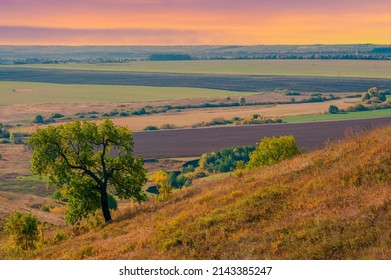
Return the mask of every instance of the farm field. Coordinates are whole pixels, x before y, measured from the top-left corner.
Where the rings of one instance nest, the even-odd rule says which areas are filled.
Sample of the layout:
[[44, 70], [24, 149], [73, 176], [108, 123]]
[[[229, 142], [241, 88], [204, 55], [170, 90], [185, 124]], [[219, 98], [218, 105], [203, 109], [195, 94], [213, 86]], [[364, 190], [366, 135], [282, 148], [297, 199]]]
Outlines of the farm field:
[[78, 70], [19, 68], [0, 67], [0, 81], [54, 83], [65, 84], [125, 85], [142, 86], [175, 87], [204, 88], [244, 92], [262, 92], [273, 91], [277, 88], [285, 89], [293, 91], [308, 92], [339, 93], [337, 92], [360, 92], [364, 91], [376, 85], [379, 89], [387, 89], [391, 88], [391, 79], [383, 78], [359, 78], [300, 76], [292, 76], [270, 75], [259, 76], [253, 75], [191, 74], [132, 72], [110, 71], [86, 71]]
[[335, 120], [358, 119], [375, 118], [386, 117], [391, 117], [391, 109], [381, 109], [383, 110], [378, 110], [358, 112], [349, 112], [342, 114], [331, 114], [313, 115], [293, 116], [283, 117], [282, 119], [286, 122], [292, 123], [296, 122], [300, 122], [323, 121]]
[[254, 94], [253, 92], [235, 92], [223, 90], [200, 88], [166, 87], [140, 86], [112, 85], [97, 85], [75, 84], [35, 83], [37, 82], [6, 82], [2, 81], [0, 84], [0, 105], [32, 104], [59, 103], [115, 103], [172, 100], [191, 98], [208, 98], [225, 97], [235, 95], [239, 95], [244, 96]]
[[[316, 103], [291, 104], [252, 106], [231, 107], [221, 108], [207, 108], [182, 110], [179, 112], [170, 112], [158, 114], [135, 116], [117, 118], [116, 116], [110, 119], [116, 124], [126, 126], [133, 131], [138, 131], [142, 130], [148, 126], [155, 126], [159, 127], [165, 124], [172, 124], [178, 127], [190, 127], [201, 122], [209, 122], [216, 118], [224, 118], [229, 120], [235, 117], [247, 118], [254, 114], [259, 114], [263, 116], [273, 118], [277, 117], [280, 118], [289, 116], [306, 115], [321, 114], [325, 113], [330, 105], [335, 105], [340, 108], [344, 108], [353, 104], [359, 99], [353, 98]], [[24, 112], [19, 119], [28, 116], [31, 121], [35, 114], [41, 113], [46, 106], [40, 106], [41, 110], [37, 110], [31, 111], [27, 108], [21, 112]], [[0, 121], [5, 118], [6, 114], [15, 116], [16, 113], [11, 110], [16, 107], [6, 107], [5, 111], [0, 113]], [[57, 108], [57, 112], [69, 111], [68, 106], [62, 105], [54, 105], [50, 106], [47, 109], [53, 112], [53, 108]], [[29, 125], [22, 127], [17, 127], [13, 129], [22, 132], [31, 132], [35, 130], [36, 126]], [[94, 106], [89, 109], [102, 110], [102, 106]], [[23, 106], [16, 106], [19, 108], [25, 107]], [[82, 109], [79, 105], [76, 108]], [[57, 125], [56, 122], [50, 125]]]
[[266, 137], [289, 135], [294, 135], [300, 147], [305, 147], [306, 150], [312, 150], [321, 148], [326, 141], [343, 138], [348, 129], [363, 130], [373, 127], [391, 124], [391, 117], [384, 118], [340, 121], [316, 122], [293, 124], [283, 124], [261, 125], [212, 127], [208, 128], [167, 130], [138, 132], [134, 132], [135, 148], [135, 154], [138, 154], [147, 159], [154, 158], [163, 158], [199, 156], [203, 153], [217, 151], [224, 147], [245, 146], [252, 146], [259, 142], [261, 138]]
[[149, 115], [119, 118], [113, 118], [112, 120], [117, 124], [126, 126], [132, 130], [141, 130], [150, 125], [159, 126], [166, 124], [173, 124], [179, 127], [190, 126], [194, 125], [200, 122], [208, 122], [215, 118], [224, 118], [229, 120], [235, 117], [247, 118], [251, 115], [256, 114], [270, 118], [311, 114], [321, 114], [327, 112], [329, 106], [332, 104], [342, 108], [350, 106], [354, 100], [350, 99], [342, 99], [318, 103], [292, 104], [255, 106], [235, 107], [206, 109], [195, 109], [185, 110], [181, 112], [175, 112], [156, 115]]
[[107, 64], [31, 64], [16, 66], [22, 68], [53, 69], [81, 70], [96, 71], [118, 71], [141, 72], [174, 73], [203, 74], [252, 75], [278, 75], [307, 76], [342, 77], [381, 78], [391, 78], [391, 61], [365, 60], [196, 60], [192, 61], [136, 61], [129, 63]]

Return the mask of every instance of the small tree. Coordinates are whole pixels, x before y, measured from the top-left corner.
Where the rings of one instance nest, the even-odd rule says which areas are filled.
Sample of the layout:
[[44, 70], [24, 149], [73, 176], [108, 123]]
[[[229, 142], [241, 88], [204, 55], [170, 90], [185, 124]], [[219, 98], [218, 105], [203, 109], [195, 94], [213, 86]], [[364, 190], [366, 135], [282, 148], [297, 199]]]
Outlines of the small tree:
[[296, 155], [300, 153], [297, 143], [294, 136], [282, 136], [278, 138], [274, 137], [270, 138], [268, 137], [263, 138], [261, 142], [257, 143], [256, 150], [250, 154], [250, 160], [248, 163], [247, 168], [251, 169], [255, 167], [259, 167], [271, 165], [278, 162]]
[[172, 192], [172, 187], [169, 183], [169, 175], [166, 171], [162, 170], [158, 170], [160, 171], [157, 171], [151, 175], [151, 180], [158, 186], [159, 194], [159, 199], [164, 200], [168, 199], [170, 196]]
[[339, 113], [339, 109], [338, 107], [334, 105], [330, 105], [328, 111], [330, 114], [337, 114]]
[[133, 139], [131, 131], [124, 127], [116, 127], [111, 120], [105, 120], [102, 124], [98, 125], [94, 123], [85, 121], [77, 121], [63, 125], [38, 130], [28, 141], [29, 145], [33, 152], [32, 163], [32, 172], [38, 176], [49, 176], [49, 185], [65, 189], [64, 193], [68, 201], [67, 221], [72, 224], [101, 208], [106, 222], [112, 221], [108, 201], [108, 191], [115, 192], [119, 198], [143, 201], [146, 197], [142, 187], [146, 181], [146, 171], [143, 167], [143, 160], [139, 157], [135, 158], [132, 156], [133, 150]]
[[4, 226], [4, 230], [8, 233], [15, 246], [20, 250], [26, 251], [27, 250], [34, 250], [36, 247], [36, 243], [38, 240], [39, 235], [38, 224], [38, 218], [30, 213], [30, 214], [23, 213], [19, 212], [14, 212], [9, 216], [5, 222]]
[[239, 100], [239, 102], [240, 106], [244, 106], [246, 103], [246, 99], [244, 97], [240, 97]]

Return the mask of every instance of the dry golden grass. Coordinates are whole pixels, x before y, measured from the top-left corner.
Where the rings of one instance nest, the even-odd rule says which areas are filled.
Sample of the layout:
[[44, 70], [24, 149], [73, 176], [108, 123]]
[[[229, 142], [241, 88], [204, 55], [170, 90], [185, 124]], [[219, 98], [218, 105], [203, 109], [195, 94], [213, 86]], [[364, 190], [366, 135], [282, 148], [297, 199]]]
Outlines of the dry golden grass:
[[114, 213], [114, 223], [76, 236], [57, 245], [45, 247], [30, 257], [41, 259], [229, 259], [391, 259], [391, 126], [359, 135], [349, 135], [347, 140], [330, 144], [323, 150], [305, 154], [270, 167], [246, 172], [239, 178], [232, 175], [225, 179], [212, 182], [199, 182], [196, 186], [175, 192], [170, 200], [165, 202], [150, 201], [139, 205], [133, 205]]
[[[178, 127], [191, 127], [191, 126], [201, 122], [208, 122], [215, 118], [224, 118], [229, 120], [235, 117], [247, 118], [251, 115], [255, 114], [259, 114], [266, 117], [274, 118], [278, 118], [290, 116], [307, 115], [322, 114], [328, 111], [329, 105], [335, 105], [342, 109], [352, 105], [358, 100], [356, 99], [342, 99], [325, 102], [317, 103], [292, 104], [253, 106], [238, 107], [216, 108], [190, 109], [179, 112], [170, 111], [166, 113], [158, 114], [135, 116], [116, 118], [110, 118], [117, 125], [127, 126], [131, 131], [138, 131], [142, 130], [148, 126], [155, 126], [159, 127], [165, 124], [172, 124]], [[33, 132], [37, 128], [36, 124], [35, 126], [17, 127], [11, 130], [23, 132]], [[50, 125], [57, 125], [62, 123], [54, 123]], [[48, 125], [43, 125], [44, 127]]]

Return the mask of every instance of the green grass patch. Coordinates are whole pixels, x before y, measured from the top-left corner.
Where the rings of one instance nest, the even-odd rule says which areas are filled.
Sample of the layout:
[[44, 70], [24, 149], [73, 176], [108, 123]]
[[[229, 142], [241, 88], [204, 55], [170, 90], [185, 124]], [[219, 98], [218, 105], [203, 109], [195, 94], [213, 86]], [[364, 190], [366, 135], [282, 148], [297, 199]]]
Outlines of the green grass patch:
[[391, 61], [367, 60], [299, 60], [207, 60], [185, 61], [137, 61], [128, 63], [108, 64], [57, 64], [53, 65], [47, 64], [32, 65], [10, 66], [9, 67], [37, 68], [44, 69], [58, 69], [100, 71], [120, 71], [143, 72], [178, 73], [222, 74], [243, 75], [281, 75], [304, 76], [354, 77], [381, 78], [391, 78]]
[[220, 173], [207, 176], [207, 177], [201, 178], [198, 180], [205, 182], [212, 182], [224, 179], [228, 177], [232, 174], [232, 172], [229, 172], [225, 173]]
[[249, 92], [236, 92], [221, 90], [194, 88], [171, 87], [135, 86], [99, 85], [58, 84], [28, 82], [0, 82], [0, 105], [29, 104], [58, 103], [95, 103], [136, 102], [147, 101], [170, 100], [189, 98], [209, 98], [224, 97], [236, 95], [244, 96], [254, 94]]
[[338, 120], [359, 119], [371, 118], [390, 117], [391, 115], [391, 108], [387, 109], [375, 110], [370, 111], [356, 112], [352, 112], [337, 114], [330, 114], [310, 115], [296, 116], [286, 117], [282, 118], [282, 120], [289, 123], [320, 121]]

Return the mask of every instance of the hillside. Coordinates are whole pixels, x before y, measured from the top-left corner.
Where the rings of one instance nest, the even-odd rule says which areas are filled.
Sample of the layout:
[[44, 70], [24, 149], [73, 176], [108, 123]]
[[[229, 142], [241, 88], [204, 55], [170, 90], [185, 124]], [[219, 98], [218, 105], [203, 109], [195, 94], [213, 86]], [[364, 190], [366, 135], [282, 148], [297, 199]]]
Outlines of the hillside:
[[114, 212], [114, 222], [104, 227], [98, 227], [87, 233], [69, 232], [73, 237], [56, 245], [42, 248], [31, 257], [39, 259], [144, 259], [391, 259], [391, 126], [359, 135], [349, 134], [346, 139], [337, 143], [329, 143], [325, 149], [302, 155], [270, 167], [246, 172], [239, 178], [233, 175], [219, 181], [199, 183], [193, 187], [174, 193], [172, 199], [166, 202], [151, 201]]

